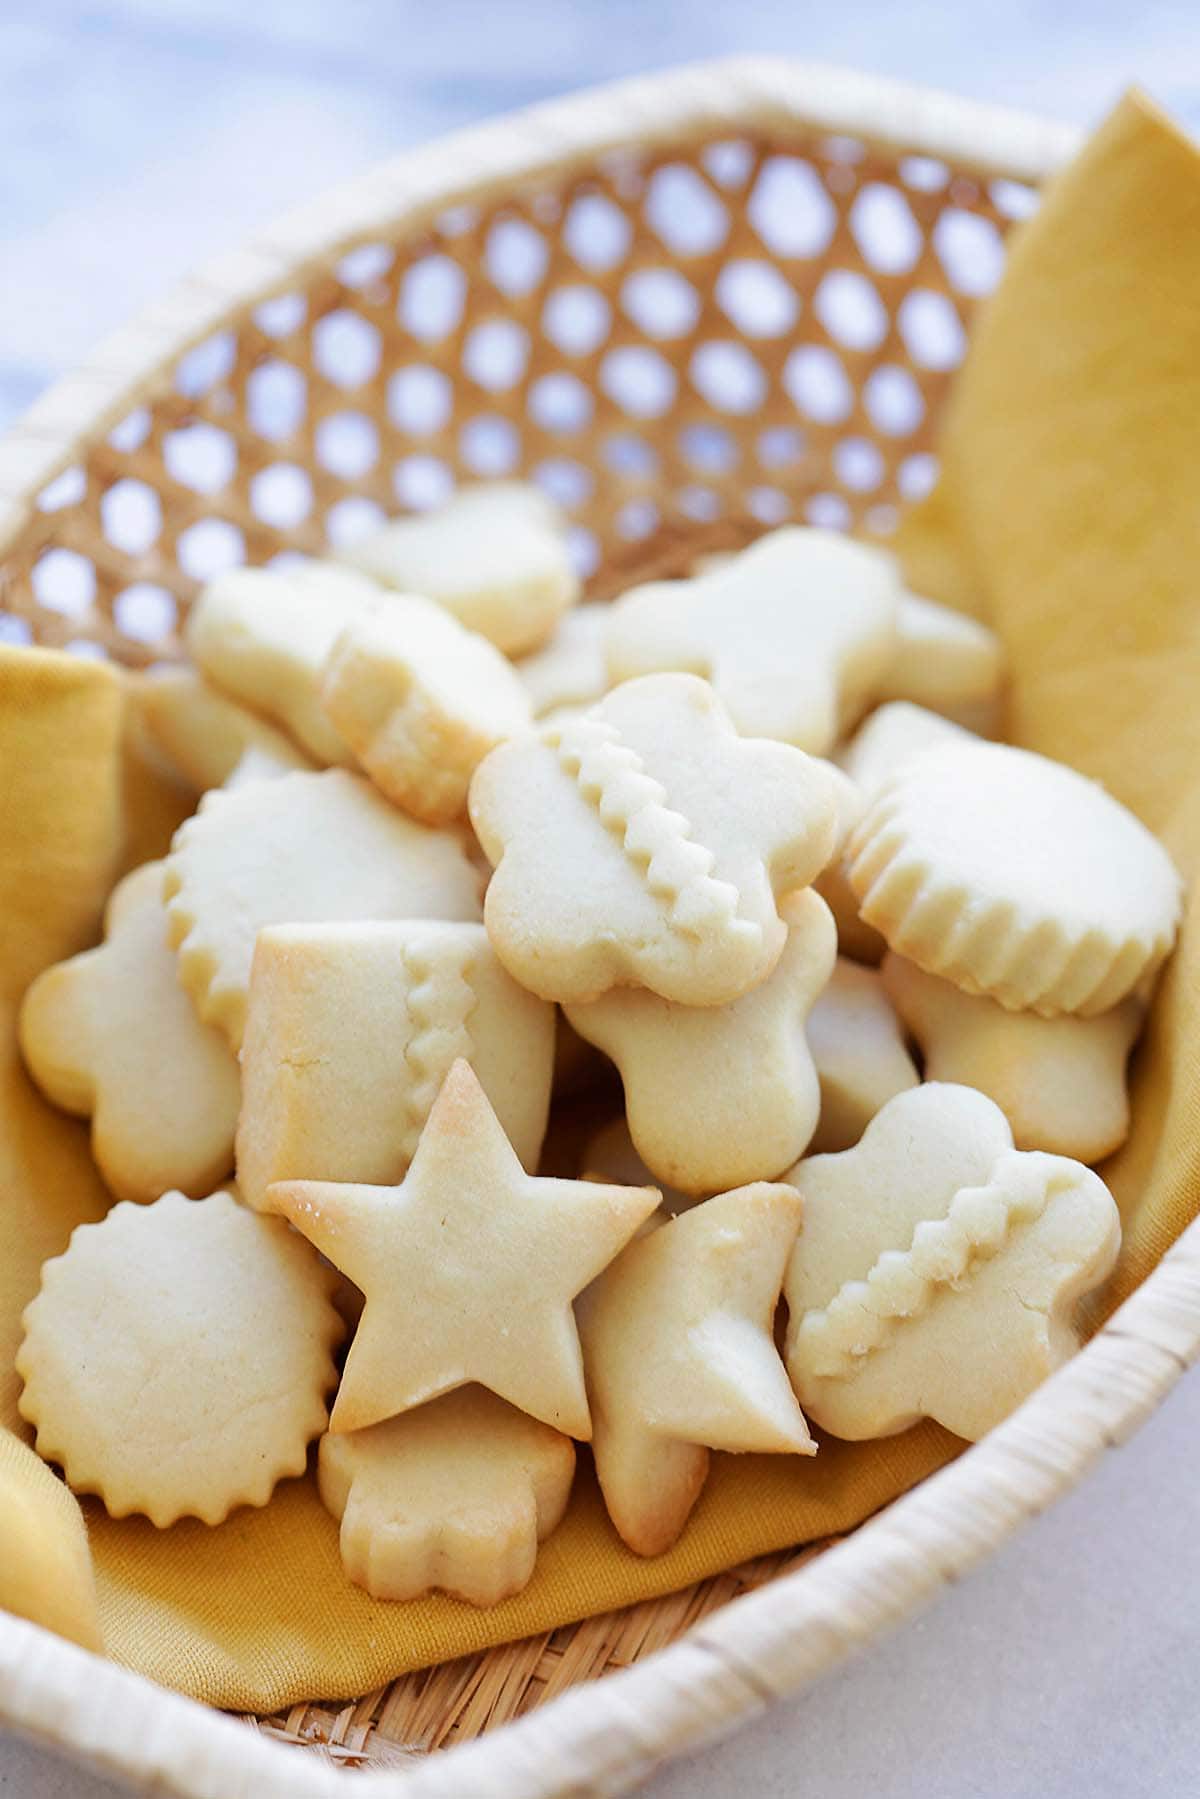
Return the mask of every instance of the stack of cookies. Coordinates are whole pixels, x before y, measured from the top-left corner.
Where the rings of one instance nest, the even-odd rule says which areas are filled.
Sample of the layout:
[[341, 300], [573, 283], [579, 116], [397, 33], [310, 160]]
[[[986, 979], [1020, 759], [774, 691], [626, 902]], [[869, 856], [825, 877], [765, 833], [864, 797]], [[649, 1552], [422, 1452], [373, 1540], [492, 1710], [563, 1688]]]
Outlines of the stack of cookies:
[[985, 627], [906, 592], [892, 558], [824, 531], [785, 529], [682, 580], [637, 588], [610, 606], [580, 603], [562, 519], [537, 491], [509, 482], [464, 492], [438, 513], [389, 525], [341, 564], [312, 562], [222, 576], [199, 597], [187, 625], [193, 666], [139, 676], [131, 694], [142, 739], [200, 799], [163, 861], [135, 869], [112, 894], [102, 945], [38, 977], [20, 1019], [26, 1065], [50, 1100], [91, 1121], [93, 1155], [118, 1204], [45, 1266], [17, 1362], [39, 1452], [114, 1514], [217, 1522], [305, 1471], [311, 1446], [348, 1577], [382, 1599], [443, 1589], [487, 1605], [521, 1589], [569, 1501], [578, 1442], [589, 1443], [612, 1525], [638, 1554], [662, 1553], [682, 1532], [715, 1452], [815, 1456], [819, 1432], [861, 1440], [934, 1418], [967, 1439], [984, 1434], [1076, 1347], [1076, 1303], [1110, 1273], [1121, 1240], [1117, 1207], [1092, 1165], [1128, 1130], [1125, 1067], [1180, 917], [1180, 882], [1164, 849], [1116, 800], [1074, 771], [991, 739], [1001, 717], [1002, 650]]

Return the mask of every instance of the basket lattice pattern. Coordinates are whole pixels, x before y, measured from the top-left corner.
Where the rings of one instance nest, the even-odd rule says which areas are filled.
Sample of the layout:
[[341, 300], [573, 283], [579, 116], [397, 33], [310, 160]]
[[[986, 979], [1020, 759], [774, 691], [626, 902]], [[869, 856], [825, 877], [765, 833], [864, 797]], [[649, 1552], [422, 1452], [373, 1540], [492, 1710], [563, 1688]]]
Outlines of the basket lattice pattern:
[[[902, 506], [933, 482], [936, 423], [976, 306], [1000, 276], [1006, 231], [1034, 205], [1030, 187], [958, 172], [927, 156], [889, 154], [858, 140], [791, 132], [785, 143], [766, 136], [713, 140], [667, 156], [622, 150], [578, 175], [443, 214], [417, 237], [359, 243], [334, 267], [237, 314], [139, 394], [139, 405], [46, 488], [0, 564], [0, 641], [34, 641], [140, 665], [181, 654], [181, 623], [200, 584], [224, 568], [344, 545], [389, 513], [437, 504], [460, 482], [513, 475], [534, 479], [568, 509], [577, 564], [595, 598], [786, 521], [817, 523], [886, 540]], [[345, 1762], [386, 1764], [505, 1723], [572, 1684], [624, 1666], [673, 1640], [710, 1611], [819, 1552], [815, 1544], [706, 1581], [688, 1592], [402, 1679], [350, 1706], [303, 1705], [256, 1728]]]
[[809, 142], [711, 141], [686, 158], [619, 152], [569, 183], [532, 189], [502, 204], [448, 211], [414, 242], [365, 242], [311, 282], [261, 303], [186, 354], [133, 412], [42, 492], [36, 512], [0, 566], [0, 638], [100, 651], [135, 665], [179, 654], [181, 618], [202, 581], [226, 567], [346, 543], [388, 513], [436, 504], [460, 481], [514, 474], [536, 479], [571, 512], [577, 565], [600, 597], [678, 558], [679, 543], [718, 548], [785, 521], [807, 521], [887, 538], [901, 504], [931, 484], [935, 423], [976, 303], [1000, 275], [1005, 230], [1034, 198], [1019, 184], [960, 175], [928, 157], [887, 157], [850, 137], [813, 138]]

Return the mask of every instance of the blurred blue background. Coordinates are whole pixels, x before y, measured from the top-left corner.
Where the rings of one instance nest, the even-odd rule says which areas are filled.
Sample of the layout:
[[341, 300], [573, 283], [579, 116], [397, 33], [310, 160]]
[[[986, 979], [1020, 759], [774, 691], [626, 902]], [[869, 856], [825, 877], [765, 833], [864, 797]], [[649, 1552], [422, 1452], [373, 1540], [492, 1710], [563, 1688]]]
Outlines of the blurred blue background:
[[0, 0], [0, 429], [95, 341], [208, 254], [234, 245], [273, 213], [399, 149], [458, 125], [603, 79], [736, 51], [781, 52], [914, 80], [1085, 124], [1098, 118], [1130, 79], [1138, 79], [1187, 124], [1200, 126], [1197, 0], [988, 0], [981, 4], [931, 0], [505, 0], [67, 0]]

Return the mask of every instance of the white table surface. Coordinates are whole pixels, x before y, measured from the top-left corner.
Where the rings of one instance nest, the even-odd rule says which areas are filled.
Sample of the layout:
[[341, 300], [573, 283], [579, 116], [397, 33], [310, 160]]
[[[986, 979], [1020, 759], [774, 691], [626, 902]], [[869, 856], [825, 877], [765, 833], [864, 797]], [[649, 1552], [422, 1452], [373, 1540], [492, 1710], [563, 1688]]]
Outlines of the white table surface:
[[[844, 7], [804, 0], [392, 0], [214, 0], [0, 0], [0, 428], [92, 343], [208, 254], [234, 244], [283, 206], [432, 133], [596, 80], [731, 51], [776, 51], [868, 69], [1086, 123], [1097, 119], [1130, 79], [1140, 80], [1188, 126], [1200, 127], [1200, 63], [1194, 0], [966, 0], [866, 0]], [[656, 1799], [713, 1799], [742, 1789], [760, 1799], [818, 1793], [825, 1799], [1055, 1799], [1059, 1795], [1170, 1799], [1196, 1791], [1200, 1749], [1200, 1516], [1195, 1465], [1200, 1428], [1200, 1377], [1191, 1376], [1129, 1447], [1108, 1457], [1100, 1472], [919, 1621], [720, 1748], [661, 1772], [646, 1789]], [[108, 1799], [115, 1789], [0, 1733], [0, 1795], [7, 1799]]]

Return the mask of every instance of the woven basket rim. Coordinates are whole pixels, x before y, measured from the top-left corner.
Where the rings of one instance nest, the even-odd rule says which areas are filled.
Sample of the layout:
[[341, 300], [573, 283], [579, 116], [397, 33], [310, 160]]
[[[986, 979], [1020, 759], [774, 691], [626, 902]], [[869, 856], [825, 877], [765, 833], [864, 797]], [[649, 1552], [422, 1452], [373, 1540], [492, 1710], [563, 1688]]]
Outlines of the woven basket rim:
[[[355, 1774], [367, 1792], [413, 1799], [469, 1793], [527, 1799], [622, 1790], [670, 1754], [693, 1749], [836, 1665], [850, 1651], [907, 1614], [1076, 1483], [1106, 1447], [1132, 1434], [1200, 1350], [1200, 1220], [1084, 1350], [989, 1437], [821, 1557], [714, 1614], [671, 1647], [606, 1680], [576, 1689], [499, 1731], [405, 1769]], [[210, 263], [104, 343], [41, 398], [0, 442], [0, 555], [21, 530], [41, 488], [163, 380], [180, 355], [236, 313], [327, 267], [380, 230], [414, 229], [449, 206], [573, 169], [618, 146], [682, 146], [723, 129], [814, 127], [891, 149], [943, 158], [980, 174], [1038, 181], [1055, 170], [1080, 141], [1075, 129], [908, 85], [788, 59], [746, 57], [696, 65], [591, 89], [439, 140], [404, 154], [284, 217], [244, 249]], [[0, 1720], [115, 1776], [189, 1799], [328, 1799], [344, 1791], [336, 1769], [258, 1737], [244, 1726], [7, 1614], [0, 1614]]]

